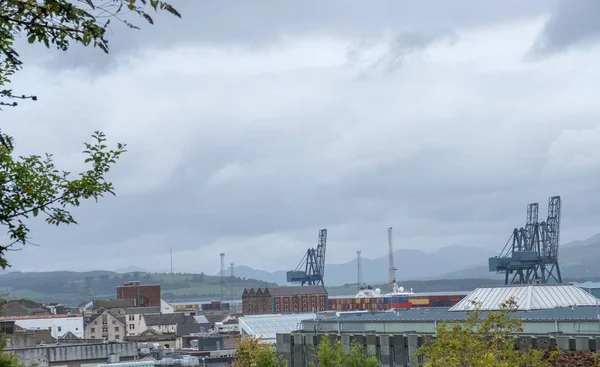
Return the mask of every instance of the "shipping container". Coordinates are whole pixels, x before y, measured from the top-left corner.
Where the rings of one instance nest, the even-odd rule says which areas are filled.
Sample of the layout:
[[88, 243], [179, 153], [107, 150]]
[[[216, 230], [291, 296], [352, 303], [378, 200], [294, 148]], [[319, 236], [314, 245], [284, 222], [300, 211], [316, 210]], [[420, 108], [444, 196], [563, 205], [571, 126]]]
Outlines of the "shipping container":
[[413, 305], [425, 305], [430, 303], [430, 300], [427, 298], [412, 298], [412, 297], [408, 299], [408, 303], [409, 302]]

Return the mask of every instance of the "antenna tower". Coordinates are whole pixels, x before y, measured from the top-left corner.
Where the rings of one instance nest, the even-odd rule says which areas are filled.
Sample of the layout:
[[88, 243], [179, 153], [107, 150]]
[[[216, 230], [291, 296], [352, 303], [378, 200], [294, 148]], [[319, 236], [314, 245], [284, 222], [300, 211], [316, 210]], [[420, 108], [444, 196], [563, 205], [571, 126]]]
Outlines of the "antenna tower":
[[220, 287], [221, 285], [220, 299], [221, 303], [223, 301], [223, 297], [224, 277], [224, 272], [225, 274], [224, 265], [224, 259], [225, 253], [220, 253], [220, 262], [221, 260], [220, 267]]
[[357, 282], [359, 290], [362, 287], [363, 283], [362, 277], [361, 258], [361, 250], [358, 250], [356, 251], [357, 255]]
[[394, 264], [393, 251], [393, 231], [392, 227], [388, 227], [388, 245], [389, 249], [388, 258], [389, 258], [388, 281], [389, 284], [392, 289], [396, 281], [396, 271], [397, 269]]

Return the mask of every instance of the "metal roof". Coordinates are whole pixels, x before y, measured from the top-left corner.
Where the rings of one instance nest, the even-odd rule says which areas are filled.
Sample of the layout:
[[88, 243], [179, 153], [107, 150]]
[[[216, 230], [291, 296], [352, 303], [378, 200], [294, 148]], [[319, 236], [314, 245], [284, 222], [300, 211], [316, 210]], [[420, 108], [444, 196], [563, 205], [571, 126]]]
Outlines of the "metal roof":
[[[346, 313], [340, 313], [336, 316], [322, 317], [317, 320], [307, 318], [303, 320], [303, 324], [322, 323], [375, 323], [398, 322], [425, 322], [458, 321], [466, 319], [468, 312], [462, 312], [450, 311], [445, 308], [415, 308], [410, 309], [380, 312]], [[582, 307], [572, 307], [548, 309], [536, 310], [523, 310], [512, 313], [509, 315], [520, 318], [523, 321], [535, 322], [536, 321], [590, 321], [599, 322], [600, 308], [593, 306], [584, 306]], [[483, 311], [481, 317], [485, 318], [488, 312]]]
[[297, 330], [302, 320], [305, 320], [316, 314], [310, 313], [299, 313], [297, 314], [277, 314], [244, 316], [239, 318], [239, 327], [246, 333], [257, 337], [261, 337], [264, 342], [275, 342], [277, 333], [288, 333]]
[[[514, 299], [519, 310], [536, 310], [575, 306], [596, 306], [600, 301], [589, 293], [577, 286], [572, 284], [554, 284], [550, 285], [516, 285], [481, 288], [476, 289], [455, 305], [449, 311], [467, 311], [474, 310], [477, 306], [480, 310], [499, 310], [502, 304], [510, 298]], [[472, 303], [477, 302], [478, 306]]]

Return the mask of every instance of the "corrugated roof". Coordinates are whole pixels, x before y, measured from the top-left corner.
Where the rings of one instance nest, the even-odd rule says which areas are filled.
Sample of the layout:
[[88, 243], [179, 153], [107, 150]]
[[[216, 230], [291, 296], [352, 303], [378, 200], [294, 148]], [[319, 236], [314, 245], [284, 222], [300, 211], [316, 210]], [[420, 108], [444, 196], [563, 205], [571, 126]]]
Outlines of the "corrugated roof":
[[[514, 299], [519, 310], [536, 310], [575, 306], [596, 306], [600, 300], [590, 294], [584, 290], [572, 284], [555, 284], [551, 285], [517, 285], [481, 288], [476, 289], [455, 305], [449, 311], [468, 311], [473, 310], [477, 307], [482, 310], [499, 310], [502, 304], [510, 298]], [[478, 306], [474, 305], [473, 302], [478, 302]]]
[[302, 320], [309, 318], [313, 313], [299, 313], [297, 314], [281, 314], [259, 315], [253, 315], [241, 317], [238, 319], [240, 328], [246, 333], [257, 337], [261, 337], [263, 342], [271, 343], [275, 342], [277, 333], [288, 333], [297, 330]]

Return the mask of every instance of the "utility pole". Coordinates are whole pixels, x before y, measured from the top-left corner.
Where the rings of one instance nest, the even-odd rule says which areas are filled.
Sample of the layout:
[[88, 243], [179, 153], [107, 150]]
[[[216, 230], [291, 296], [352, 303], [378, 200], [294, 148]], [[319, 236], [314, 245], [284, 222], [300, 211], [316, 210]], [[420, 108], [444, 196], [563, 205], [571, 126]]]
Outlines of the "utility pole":
[[361, 261], [361, 250], [358, 250], [356, 251], [357, 255], [357, 282], [359, 291], [363, 284], [362, 276]]
[[235, 280], [234, 273], [234, 269], [235, 263], [233, 262], [231, 263], [230, 264], [230, 277], [231, 289], [230, 302], [233, 301], [234, 297], [234, 278]]
[[220, 268], [220, 287], [221, 285], [220, 299], [221, 303], [223, 301], [223, 297], [224, 277], [224, 271], [225, 273], [224, 266], [224, 259], [225, 253], [220, 253], [220, 261], [221, 259]]

